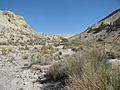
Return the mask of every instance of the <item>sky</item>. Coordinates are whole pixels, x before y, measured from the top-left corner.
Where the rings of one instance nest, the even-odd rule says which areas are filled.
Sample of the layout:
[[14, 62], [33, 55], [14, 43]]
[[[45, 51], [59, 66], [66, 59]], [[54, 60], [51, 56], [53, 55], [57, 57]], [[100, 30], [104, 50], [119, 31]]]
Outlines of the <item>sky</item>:
[[120, 8], [120, 0], [0, 0], [0, 10], [9, 10], [15, 13], [15, 14], [24, 16], [25, 19], [30, 25], [33, 29], [34, 31], [46, 33], [51, 34], [62, 34], [79, 33], [84, 31], [85, 29], [94, 24], [109, 14], [113, 11], [119, 8]]

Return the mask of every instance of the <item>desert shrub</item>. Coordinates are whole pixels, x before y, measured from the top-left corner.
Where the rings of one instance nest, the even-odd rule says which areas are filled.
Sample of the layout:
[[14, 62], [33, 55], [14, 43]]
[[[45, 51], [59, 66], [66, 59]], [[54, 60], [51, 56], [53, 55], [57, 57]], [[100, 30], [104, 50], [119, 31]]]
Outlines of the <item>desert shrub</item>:
[[8, 53], [6, 49], [2, 49], [2, 51], [1, 49], [2, 55], [7, 55], [7, 53]]
[[65, 38], [64, 39], [63, 37], [62, 42], [68, 42], [69, 40]]
[[69, 82], [72, 82], [70, 83], [66, 83], [68, 84], [65, 88], [65, 90], [119, 90], [120, 88], [120, 70], [119, 66], [116, 70], [112, 70], [112, 69], [111, 65], [104, 60], [105, 58], [105, 53], [104, 53], [100, 51], [90, 51], [86, 53], [85, 53], [83, 57], [82, 56], [82, 60], [84, 60], [82, 65], [82, 70], [83, 68], [82, 72], [83, 71], [81, 75], [75, 73], [74, 75], [70, 75], [70, 77]]
[[83, 53], [84, 54], [78, 53], [76, 54], [71, 56], [63, 61], [59, 61], [53, 64], [49, 69], [48, 74], [51, 78], [51, 79], [56, 80], [61, 80], [61, 79], [65, 80], [66, 84], [66, 87], [64, 87], [64, 90], [119, 90], [120, 86], [120, 70], [119, 66], [118, 69], [114, 70], [113, 70], [111, 66], [106, 60], [106, 54], [103, 50], [99, 49], [97, 50], [90, 50]]
[[1, 51], [2, 55], [6, 55], [12, 51], [12, 49], [10, 48], [2, 48]]
[[29, 50], [29, 47], [26, 45], [21, 46], [23, 47], [19, 47], [20, 52], [21, 50], [25, 51], [23, 50]]
[[[50, 68], [48, 72], [49, 76], [54, 80], [57, 80], [65, 77], [69, 77], [69, 75], [75, 75], [73, 74], [80, 75], [81, 75], [83, 71], [83, 68], [88, 65], [88, 63], [91, 63], [92, 66], [97, 67], [97, 61], [102, 61], [102, 54], [97, 53], [94, 51], [90, 51], [92, 52], [88, 52], [83, 55], [85, 57], [80, 56], [80, 53], [78, 53], [73, 55], [68, 58], [67, 58], [63, 61], [59, 61], [53, 64]], [[83, 66], [84, 64], [84, 67]]]
[[46, 65], [47, 64], [49, 59], [47, 61], [46, 57], [41, 55], [41, 53], [35, 53], [30, 55], [28, 54], [23, 55], [23, 57], [22, 58], [29, 61], [29, 65], [28, 65], [22, 68], [27, 68], [28, 69], [32, 67], [34, 65]]
[[10, 64], [16, 65], [15, 61], [14, 63], [15, 59], [16, 58], [12, 57], [8, 59], [7, 62], [12, 63]]
[[62, 52], [58, 52], [59, 55], [62, 55]]
[[39, 53], [31, 55], [30, 59], [31, 63], [31, 64], [35, 64], [44, 65], [47, 63], [46, 57], [42, 55], [40, 54], [42, 53]]
[[29, 56], [30, 55], [26, 54], [22, 56], [22, 59], [27, 60]]
[[120, 88], [120, 71], [119, 67], [116, 71], [112, 71], [112, 69], [108, 66], [110, 65], [101, 64], [103, 65], [98, 66], [97, 72], [96, 70], [95, 72], [93, 68], [91, 68], [87, 70], [85, 70], [85, 71], [81, 76], [81, 78], [79, 75], [75, 75], [71, 77], [69, 81], [72, 82], [68, 84], [64, 89], [67, 90], [119, 90]]
[[41, 50], [50, 50], [55, 49], [51, 46], [53, 45], [48, 45], [50, 44], [42, 46]]
[[57, 48], [53, 48], [52, 45], [48, 45], [46, 46], [42, 46], [41, 50], [41, 54], [47, 55], [46, 54], [50, 55], [54, 55], [52, 54], [58, 51], [58, 49]]

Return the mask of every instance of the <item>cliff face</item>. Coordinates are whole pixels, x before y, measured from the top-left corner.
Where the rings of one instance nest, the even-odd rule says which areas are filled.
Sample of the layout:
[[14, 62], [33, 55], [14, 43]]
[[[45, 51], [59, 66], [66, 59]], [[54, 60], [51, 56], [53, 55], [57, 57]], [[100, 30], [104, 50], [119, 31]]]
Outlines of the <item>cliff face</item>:
[[120, 43], [120, 9], [119, 9], [115, 11], [103, 19], [99, 21], [99, 22], [90, 27], [86, 30], [85, 31], [70, 38], [70, 40], [86, 41], [89, 42], [100, 41], [111, 42], [115, 42]]

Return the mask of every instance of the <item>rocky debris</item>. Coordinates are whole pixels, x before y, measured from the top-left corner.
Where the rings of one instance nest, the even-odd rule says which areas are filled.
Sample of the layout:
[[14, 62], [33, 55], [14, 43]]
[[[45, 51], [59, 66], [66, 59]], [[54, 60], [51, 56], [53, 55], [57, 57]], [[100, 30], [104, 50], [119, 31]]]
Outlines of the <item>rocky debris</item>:
[[[61, 83], [60, 81], [56, 82], [51, 80], [48, 78], [46, 72], [47, 74], [48, 69], [52, 63], [56, 62], [63, 59], [63, 57], [66, 53], [66, 55], [70, 55], [69, 50], [65, 53], [66, 52], [61, 50], [63, 49], [60, 49], [60, 51], [64, 54], [60, 56], [55, 54], [54, 54], [51, 56], [46, 56], [40, 53], [41, 46], [37, 45], [39, 46], [29, 46], [27, 49], [22, 46], [0, 46], [1, 50], [5, 50], [3, 55], [3, 51], [0, 55], [0, 90], [59, 90], [60, 87], [61, 89]], [[59, 47], [55, 47], [57, 48], [61, 47], [60, 45]], [[57, 51], [59, 54], [59, 50]], [[4, 48], [6, 49], [1, 49]], [[9, 52], [7, 51], [10, 50]], [[11, 47], [11, 51], [10, 49]]]

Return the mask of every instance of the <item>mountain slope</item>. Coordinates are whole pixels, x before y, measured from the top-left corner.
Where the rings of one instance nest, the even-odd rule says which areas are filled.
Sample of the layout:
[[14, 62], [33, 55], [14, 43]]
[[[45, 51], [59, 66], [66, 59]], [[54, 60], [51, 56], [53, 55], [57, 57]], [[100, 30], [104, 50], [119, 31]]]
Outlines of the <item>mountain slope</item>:
[[[48, 70], [49, 66], [56, 61], [61, 59], [60, 55], [59, 57], [59, 48], [49, 44], [53, 43], [51, 44], [59, 43], [60, 41], [61, 36], [57, 35], [49, 35], [42, 33], [34, 32], [30, 26], [27, 23], [22, 16], [18, 16], [13, 13], [9, 11], [0, 11], [0, 90], [47, 90], [43, 88], [58, 88], [59, 84], [52, 82], [54, 83], [52, 83], [48, 81], [46, 82], [47, 78], [44, 76]], [[39, 83], [45, 81], [46, 83]], [[64, 49], [60, 49], [61, 51]], [[49, 89], [52, 90], [54, 89]]]
[[103, 19], [101, 20], [97, 23], [90, 27], [86, 30], [85, 31], [70, 38], [70, 40], [84, 41], [87, 42], [85, 41], [90, 42], [100, 41], [111, 42], [115, 42], [120, 43], [120, 9], [119, 9], [115, 11]]
[[7, 27], [10, 27], [19, 29], [32, 31], [31, 27], [29, 26], [22, 16], [18, 16], [13, 13], [14, 12], [8, 11], [0, 11], [0, 25], [3, 25]]
[[29, 44], [29, 45], [36, 44], [42, 44], [51, 39], [53, 38], [51, 37], [50, 36], [43, 33], [32, 32], [34, 31], [32, 29], [24, 19], [22, 16], [18, 16], [13, 13], [14, 12], [8, 11], [0, 11], [0, 45], [20, 45], [18, 44], [22, 45]]

